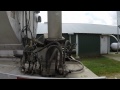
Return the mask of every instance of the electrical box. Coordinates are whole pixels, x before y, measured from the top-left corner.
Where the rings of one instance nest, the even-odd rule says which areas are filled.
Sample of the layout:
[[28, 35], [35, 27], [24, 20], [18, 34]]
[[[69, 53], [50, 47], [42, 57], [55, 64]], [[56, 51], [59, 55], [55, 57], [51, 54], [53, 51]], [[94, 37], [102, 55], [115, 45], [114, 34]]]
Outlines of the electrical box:
[[41, 16], [38, 16], [37, 18], [37, 22], [41, 22], [42, 20], [41, 21]]

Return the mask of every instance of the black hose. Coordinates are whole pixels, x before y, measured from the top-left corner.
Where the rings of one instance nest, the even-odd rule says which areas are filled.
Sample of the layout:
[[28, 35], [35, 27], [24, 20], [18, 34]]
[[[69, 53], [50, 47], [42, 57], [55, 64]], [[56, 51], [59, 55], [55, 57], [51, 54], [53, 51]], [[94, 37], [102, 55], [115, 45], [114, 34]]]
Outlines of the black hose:
[[40, 35], [42, 36], [38, 37], [38, 40], [42, 38], [44, 35]]
[[[26, 18], [25, 19], [26, 19], [26, 26], [24, 26], [21, 33], [21, 37], [22, 39], [25, 38], [24, 40], [22, 40], [23, 45], [25, 46], [26, 45], [26, 43], [29, 43], [27, 42], [27, 38], [28, 38], [28, 30], [30, 32], [31, 35], [31, 38], [33, 38], [33, 36], [31, 30], [30, 30], [30, 11], [29, 11], [29, 20], [27, 19], [27, 11], [25, 12], [25, 16]], [[24, 33], [25, 34], [24, 32], [26, 31], [26, 37], [22, 37], [22, 33]], [[25, 36], [25, 35], [24, 35]], [[26, 40], [25, 39], [26, 39]]]
[[66, 53], [66, 49], [68, 45], [71, 45], [68, 39], [67, 41], [66, 39], [65, 43], [63, 55], [64, 55], [63, 59], [63, 63], [65, 63]]
[[53, 42], [52, 42], [42, 48], [34, 50], [33, 52], [35, 53], [39, 52], [48, 47], [51, 45], [55, 44], [59, 46], [60, 46], [60, 43], [55, 41]]
[[69, 58], [72, 62], [73, 61], [77, 62], [83, 66], [79, 69], [75, 70], [69, 70], [69, 73], [76, 72], [80, 71], [84, 69], [84, 65], [83, 65], [81, 61], [80, 63], [80, 61]]
[[[46, 60], [45, 58], [46, 62], [46, 65], [48, 65], [48, 61], [47, 56], [49, 54], [49, 50], [54, 47], [55, 48], [57, 48], [59, 50], [60, 54], [60, 60], [61, 60], [60, 64], [62, 65], [62, 50], [61, 46], [56, 45], [53, 45], [49, 46], [46, 52]], [[50, 59], [49, 58], [50, 65], [51, 63], [53, 58], [56, 53], [54, 53], [58, 50], [54, 49], [54, 51]]]
[[[26, 29], [28, 28], [28, 30], [26, 30], [30, 32], [31, 35], [31, 38], [33, 38], [33, 36], [32, 33], [30, 29], [28, 26], [24, 26], [21, 32], [21, 39], [24, 39], [24, 40], [22, 40], [22, 42], [24, 46], [26, 45], [27, 41], [26, 41], [28, 37], [27, 36], [26, 37], [25, 36], [24, 37], [22, 36]], [[25, 40], [26, 39], [26, 40]]]

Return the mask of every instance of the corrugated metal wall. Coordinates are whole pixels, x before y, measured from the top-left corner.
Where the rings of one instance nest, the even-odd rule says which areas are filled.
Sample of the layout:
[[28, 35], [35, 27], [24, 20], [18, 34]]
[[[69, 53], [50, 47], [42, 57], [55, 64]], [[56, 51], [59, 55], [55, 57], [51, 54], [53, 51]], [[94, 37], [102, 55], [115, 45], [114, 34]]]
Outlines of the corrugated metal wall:
[[69, 40], [69, 35], [66, 33], [62, 34], [62, 36], [67, 40]]
[[71, 42], [72, 44], [76, 44], [76, 34], [72, 35], [71, 36]]
[[78, 38], [79, 40], [79, 55], [82, 56], [96, 56], [100, 55], [100, 35], [94, 34], [79, 34]]

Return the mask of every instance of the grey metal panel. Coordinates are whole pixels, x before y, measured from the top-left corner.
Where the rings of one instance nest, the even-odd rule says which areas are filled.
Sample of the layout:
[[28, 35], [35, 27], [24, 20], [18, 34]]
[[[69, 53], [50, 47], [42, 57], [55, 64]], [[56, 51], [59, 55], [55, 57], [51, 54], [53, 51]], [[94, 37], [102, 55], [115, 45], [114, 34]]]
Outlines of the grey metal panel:
[[20, 32], [21, 28], [21, 26], [20, 23], [21, 25], [20, 18], [21, 18], [19, 14], [20, 14], [20, 10], [19, 12], [17, 11], [15, 11], [15, 18], [12, 18], [11, 15], [11, 11], [6, 11], [8, 16], [9, 22], [11, 26], [12, 30], [14, 33], [16, 37], [19, 41], [20, 43], [21, 39], [21, 34], [20, 36], [21, 30]]
[[117, 11], [117, 25], [120, 25], [120, 11]]
[[[63, 23], [62, 26], [62, 33], [89, 33], [93, 34], [91, 33], [98, 34], [117, 34], [117, 26], [104, 25], [92, 24], [77, 23]], [[38, 26], [37, 30], [37, 34], [49, 33], [48, 32], [48, 25], [47, 24], [39, 23]]]
[[19, 44], [20, 43], [15, 34], [10, 24], [7, 13], [6, 11], [0, 11], [0, 44]]

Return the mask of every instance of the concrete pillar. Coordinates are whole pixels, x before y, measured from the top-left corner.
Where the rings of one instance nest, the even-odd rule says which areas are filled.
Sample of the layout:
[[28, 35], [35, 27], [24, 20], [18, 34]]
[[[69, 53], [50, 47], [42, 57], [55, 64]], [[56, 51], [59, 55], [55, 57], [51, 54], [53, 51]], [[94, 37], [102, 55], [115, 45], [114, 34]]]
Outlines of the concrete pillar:
[[61, 11], [48, 11], [48, 38], [51, 39], [62, 39], [62, 18]]

